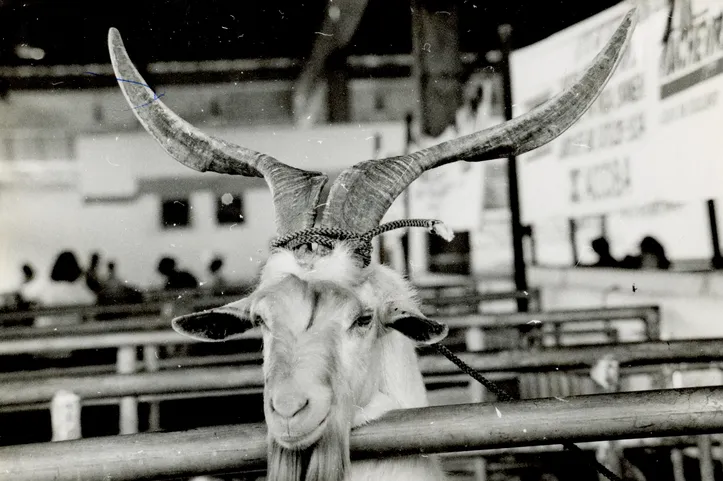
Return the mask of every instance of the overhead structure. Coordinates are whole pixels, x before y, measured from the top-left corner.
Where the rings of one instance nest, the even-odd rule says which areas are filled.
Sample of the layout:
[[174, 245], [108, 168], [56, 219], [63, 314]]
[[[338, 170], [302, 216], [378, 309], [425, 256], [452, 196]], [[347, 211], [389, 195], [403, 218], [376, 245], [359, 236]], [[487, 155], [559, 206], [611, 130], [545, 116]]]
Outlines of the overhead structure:
[[348, 89], [345, 48], [355, 32], [367, 5], [367, 0], [338, 0], [329, 3], [321, 28], [315, 33], [317, 37], [310, 55], [304, 64], [303, 70], [294, 84], [292, 104], [296, 125], [311, 125], [322, 108], [322, 82], [325, 78], [328, 82], [328, 113], [329, 121], [336, 122], [348, 120], [349, 116]]
[[456, 0], [412, 0], [413, 55], [415, 60], [414, 76], [419, 90], [418, 115], [422, 136], [439, 137], [448, 126], [454, 123], [456, 112], [462, 102], [462, 78], [463, 66], [461, 60], [458, 21], [458, 8]]

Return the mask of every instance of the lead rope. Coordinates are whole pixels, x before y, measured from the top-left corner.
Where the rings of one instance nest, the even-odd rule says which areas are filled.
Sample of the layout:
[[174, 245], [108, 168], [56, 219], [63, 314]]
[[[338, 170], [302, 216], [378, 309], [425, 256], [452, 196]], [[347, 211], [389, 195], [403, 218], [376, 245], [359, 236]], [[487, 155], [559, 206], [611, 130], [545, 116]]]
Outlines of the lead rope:
[[[310, 228], [275, 238], [271, 243], [271, 248], [279, 248], [294, 249], [305, 244], [316, 244], [332, 249], [339, 243], [347, 243], [362, 260], [364, 268], [370, 264], [372, 248], [371, 241], [373, 237], [392, 230], [407, 227], [425, 227], [430, 231], [449, 241], [453, 238], [453, 233], [440, 220], [420, 219], [403, 219], [383, 224], [362, 234], [355, 233], [344, 229], [329, 227]], [[513, 401], [518, 400], [465, 363], [445, 346], [437, 343], [433, 345], [436, 350], [447, 358], [465, 373], [481, 384], [503, 401]], [[589, 463], [583, 456], [583, 461], [611, 481], [624, 481], [599, 462]], [[566, 450], [585, 455], [583, 450], [573, 443], [563, 441], [562, 445]]]
[[[435, 349], [446, 357], [462, 371], [477, 381], [498, 397], [498, 399], [508, 402], [518, 400], [518, 399], [508, 393], [465, 363], [445, 346], [437, 343], [433, 345]], [[591, 463], [586, 461], [584, 456], [583, 461], [611, 481], [623, 481], [622, 479], [598, 461]], [[564, 442], [560, 444], [567, 450], [584, 455], [584, 451], [575, 444], [568, 442]]]

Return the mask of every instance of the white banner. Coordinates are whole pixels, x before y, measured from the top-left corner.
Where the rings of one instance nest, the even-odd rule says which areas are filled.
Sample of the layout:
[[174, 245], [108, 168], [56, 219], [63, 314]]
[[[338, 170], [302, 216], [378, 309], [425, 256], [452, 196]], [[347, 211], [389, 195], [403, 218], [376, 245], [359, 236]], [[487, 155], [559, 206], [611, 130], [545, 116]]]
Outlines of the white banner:
[[[456, 162], [428, 171], [410, 186], [410, 203], [411, 217], [435, 218], [443, 221], [454, 230], [469, 231], [477, 229], [481, 223], [483, 208], [506, 208], [507, 189], [500, 195], [500, 171], [502, 171], [501, 186], [507, 186], [503, 160], [484, 163]], [[427, 147], [481, 130], [503, 121], [499, 111], [500, 107], [495, 104], [500, 89], [499, 78], [489, 75], [480, 75], [470, 79], [465, 88], [468, 101], [456, 114], [456, 126], [450, 126], [440, 137], [424, 139], [422, 147]]]
[[[716, 132], [723, 123], [723, 109], [719, 104], [723, 89], [723, 0], [693, 0], [676, 13], [668, 39], [664, 42], [669, 12], [666, 8], [653, 13], [639, 21], [630, 44], [617, 70], [592, 108], [570, 129], [558, 139], [535, 151], [521, 156], [519, 160], [520, 189], [523, 222], [534, 222], [553, 217], [576, 217], [600, 214], [662, 201], [685, 201], [719, 197], [723, 192], [723, 164], [718, 157], [723, 150], [723, 136]], [[511, 55], [512, 82], [515, 116], [521, 115], [560, 92], [578, 77], [608, 40], [631, 5], [624, 3]]]

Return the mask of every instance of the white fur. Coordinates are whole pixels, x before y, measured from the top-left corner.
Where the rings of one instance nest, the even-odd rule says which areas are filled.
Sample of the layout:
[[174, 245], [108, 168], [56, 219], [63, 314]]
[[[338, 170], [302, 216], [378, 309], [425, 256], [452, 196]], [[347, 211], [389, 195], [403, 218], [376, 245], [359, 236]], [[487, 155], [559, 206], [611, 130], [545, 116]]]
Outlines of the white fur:
[[[375, 419], [392, 410], [428, 406], [426, 390], [421, 373], [418, 367], [416, 354], [412, 342], [397, 332], [389, 332], [382, 340], [382, 373], [380, 389], [366, 406], [357, 408], [354, 418], [353, 427], [357, 427]], [[411, 456], [405, 457], [353, 462], [345, 481], [439, 481], [445, 478], [437, 457], [431, 456]]]
[[[413, 312], [418, 310], [412, 287], [397, 273], [386, 267], [377, 265], [361, 268], [352, 257], [348, 249], [341, 245], [323, 257], [310, 253], [298, 255], [284, 250], [277, 251], [269, 258], [262, 272], [259, 288], [273, 288], [274, 284], [291, 275], [308, 282], [330, 282], [348, 289], [367, 307], [372, 307], [380, 319], [388, 315], [385, 309], [390, 303]], [[353, 428], [381, 417], [390, 410], [428, 406], [425, 386], [418, 366], [414, 344], [402, 334], [389, 329], [374, 340], [370, 347], [377, 350], [370, 358], [369, 364], [359, 364], [360, 360], [353, 357], [342, 361], [355, 368], [347, 370], [361, 377], [356, 380], [365, 387], [361, 398], [369, 400], [362, 406], [356, 406], [350, 420]], [[426, 456], [414, 456], [353, 462], [343, 481], [439, 481], [445, 479], [437, 458]], [[289, 299], [276, 302], [288, 306], [293, 305], [296, 312], [305, 311], [304, 307]]]

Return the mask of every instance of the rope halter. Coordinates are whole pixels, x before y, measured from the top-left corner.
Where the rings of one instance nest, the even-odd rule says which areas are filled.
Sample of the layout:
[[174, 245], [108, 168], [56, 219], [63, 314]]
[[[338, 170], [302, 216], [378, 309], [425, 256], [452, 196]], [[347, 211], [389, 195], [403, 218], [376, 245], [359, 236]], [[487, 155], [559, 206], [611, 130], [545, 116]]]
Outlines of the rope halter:
[[332, 249], [340, 243], [345, 243], [351, 246], [355, 255], [362, 259], [363, 267], [367, 267], [371, 261], [372, 245], [371, 241], [376, 236], [389, 231], [407, 227], [422, 227], [450, 242], [455, 235], [442, 221], [429, 219], [402, 219], [383, 224], [362, 234], [339, 228], [331, 227], [315, 227], [298, 231], [272, 239], [271, 248], [284, 248], [292, 250], [302, 245], [314, 243]]

